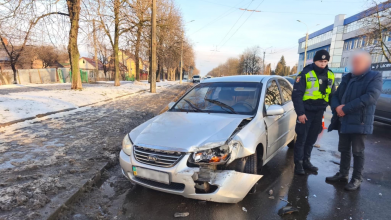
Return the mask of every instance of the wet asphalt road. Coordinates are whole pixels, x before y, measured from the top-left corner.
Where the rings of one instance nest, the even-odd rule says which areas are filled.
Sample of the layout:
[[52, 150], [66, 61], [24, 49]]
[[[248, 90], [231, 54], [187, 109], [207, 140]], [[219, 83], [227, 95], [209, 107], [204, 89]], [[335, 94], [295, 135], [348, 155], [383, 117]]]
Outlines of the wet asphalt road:
[[[333, 175], [338, 172], [339, 154], [337, 150], [338, 136], [336, 132], [323, 131], [318, 140], [321, 147], [313, 149], [312, 163], [320, 168], [318, 174], [310, 174], [303, 176], [293, 176], [293, 151], [286, 148], [282, 149], [264, 168], [262, 172], [264, 176], [259, 182], [256, 193], [247, 195], [244, 200], [236, 204], [222, 204], [210, 202], [204, 202], [184, 198], [180, 196], [163, 193], [139, 186], [131, 189], [116, 190], [116, 186], [123, 185], [125, 180], [119, 172], [119, 166], [115, 167], [107, 181], [101, 186], [92, 192], [85, 194], [74, 207], [70, 207], [69, 213], [64, 213], [64, 218], [83, 219], [92, 219], [91, 213], [97, 214], [96, 218], [107, 219], [174, 219], [174, 212], [189, 212], [187, 219], [343, 219], [365, 219], [384, 220], [391, 219], [391, 159], [391, 126], [376, 122], [373, 135], [368, 136], [366, 143], [366, 159], [363, 184], [356, 192], [348, 192], [343, 189], [344, 183], [332, 185], [325, 182], [325, 177]], [[299, 209], [299, 213], [281, 217], [277, 214], [279, 209], [287, 205], [287, 201]], [[328, 125], [331, 114], [325, 113], [326, 125]], [[270, 199], [268, 193], [271, 188], [274, 192], [274, 199]], [[248, 212], [242, 211], [243, 206]], [[125, 183], [124, 187], [131, 187]]]

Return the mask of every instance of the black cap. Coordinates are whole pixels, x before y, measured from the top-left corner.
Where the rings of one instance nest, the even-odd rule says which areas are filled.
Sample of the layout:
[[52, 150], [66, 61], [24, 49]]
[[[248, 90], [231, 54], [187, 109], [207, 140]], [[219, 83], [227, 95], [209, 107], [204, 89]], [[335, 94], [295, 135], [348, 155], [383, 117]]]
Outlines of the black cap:
[[330, 59], [330, 55], [328, 51], [324, 50], [320, 50], [318, 51], [317, 51], [313, 59], [313, 62], [321, 60], [325, 60], [329, 61]]

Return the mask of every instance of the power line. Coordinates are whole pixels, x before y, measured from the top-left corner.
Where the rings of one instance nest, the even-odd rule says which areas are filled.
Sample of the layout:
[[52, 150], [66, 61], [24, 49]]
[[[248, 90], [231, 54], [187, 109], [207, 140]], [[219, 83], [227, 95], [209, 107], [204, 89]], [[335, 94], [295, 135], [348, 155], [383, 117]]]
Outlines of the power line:
[[[228, 40], [224, 42], [224, 44], [220, 46], [220, 48], [224, 46], [237, 32], [247, 21], [253, 14], [255, 11], [253, 11], [247, 18], [239, 27], [231, 36]], [[255, 10], [257, 10], [260, 6], [265, 0], [262, 0], [260, 4], [257, 6]]]
[[[210, 25], [218, 21], [232, 13], [235, 12], [235, 7], [233, 10], [232, 8], [227, 11], [223, 13], [215, 19], [210, 22], [202, 27], [196, 31], [190, 34], [194, 34], [205, 28]], [[240, 2], [236, 5], [234, 6], [238, 6], [240, 3]]]
[[[227, 33], [223, 38], [221, 41], [222, 43], [228, 35], [235, 26], [237, 23], [242, 17], [246, 11], [243, 11], [243, 12], [233, 25]], [[254, 1], [251, 1], [247, 7], [249, 7], [252, 3]]]

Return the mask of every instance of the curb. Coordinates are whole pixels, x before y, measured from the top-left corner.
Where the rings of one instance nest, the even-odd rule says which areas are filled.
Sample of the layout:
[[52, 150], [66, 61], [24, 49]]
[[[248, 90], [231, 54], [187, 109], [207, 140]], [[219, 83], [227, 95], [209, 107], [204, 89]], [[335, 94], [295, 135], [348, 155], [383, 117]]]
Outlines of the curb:
[[58, 215], [63, 211], [67, 209], [67, 206], [74, 202], [83, 192], [85, 187], [91, 186], [97, 183], [101, 180], [102, 173], [108, 168], [109, 168], [109, 163], [111, 162], [106, 162], [95, 174], [93, 177], [87, 180], [86, 181], [76, 192], [67, 199], [66, 200], [63, 204], [55, 209], [47, 218], [47, 220], [53, 220], [58, 219]]
[[32, 120], [37, 118], [41, 118], [46, 116], [54, 114], [59, 113], [70, 111], [80, 108], [90, 106], [101, 103], [112, 101], [116, 99], [125, 97], [133, 95], [147, 91], [146, 89], [144, 90], [142, 90], [128, 94], [123, 95], [96, 102], [84, 105], [79, 106], [74, 108], [69, 108], [51, 112], [48, 112], [43, 114], [39, 114], [35, 116], [31, 117], [24, 118], [8, 122], [4, 123], [0, 123], [0, 128], [12, 125], [18, 123], [23, 122], [28, 120]]

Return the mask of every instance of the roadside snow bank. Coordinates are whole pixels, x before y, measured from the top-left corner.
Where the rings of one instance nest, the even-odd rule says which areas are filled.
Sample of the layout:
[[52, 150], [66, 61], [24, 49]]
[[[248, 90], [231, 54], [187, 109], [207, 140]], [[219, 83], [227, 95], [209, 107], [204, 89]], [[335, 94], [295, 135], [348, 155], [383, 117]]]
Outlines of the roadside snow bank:
[[[34, 117], [39, 114], [44, 114], [50, 112], [58, 111], [71, 108], [77, 108], [86, 105], [125, 95], [128, 95], [139, 91], [148, 89], [149, 84], [146, 82], [139, 82], [135, 83], [131, 82], [121, 82], [122, 85], [118, 87], [114, 87], [112, 82], [100, 82], [97, 84], [86, 84], [82, 91], [67, 89], [53, 89], [53, 85], [59, 85], [60, 88], [63, 88], [64, 84], [56, 84], [30, 85], [33, 86], [42, 88], [42, 91], [10, 93], [5, 95], [0, 95], [0, 124], [25, 118]], [[165, 81], [163, 82], [158, 82], [156, 87], [161, 88], [168, 87], [179, 82], [171, 82]], [[1, 86], [0, 89], [5, 88], [10, 89], [19, 87], [10, 85], [6, 87]], [[52, 85], [50, 89], [44, 88], [48, 85]]]

